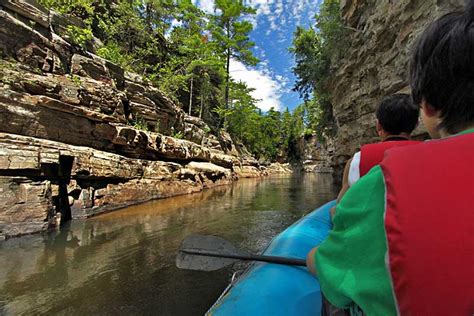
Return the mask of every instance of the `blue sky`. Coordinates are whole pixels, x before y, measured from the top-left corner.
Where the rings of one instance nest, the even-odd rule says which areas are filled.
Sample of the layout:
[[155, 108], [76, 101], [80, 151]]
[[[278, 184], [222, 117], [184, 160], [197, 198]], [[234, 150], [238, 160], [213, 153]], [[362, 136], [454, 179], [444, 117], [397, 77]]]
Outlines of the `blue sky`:
[[[314, 15], [318, 9], [321, 0], [245, 0], [247, 4], [257, 9], [257, 14], [249, 19], [254, 24], [254, 29], [250, 35], [252, 41], [256, 43], [254, 54], [262, 61], [255, 67], [248, 67], [236, 61], [231, 61], [231, 75], [234, 79], [246, 82], [248, 86], [255, 88], [254, 97], [261, 100], [256, 106], [266, 111], [272, 108], [282, 111], [287, 107], [291, 110], [302, 102], [297, 93], [292, 91], [295, 79], [291, 70], [294, 64], [294, 60], [288, 49], [291, 45], [294, 31], [297, 25], [307, 27], [312, 24]], [[213, 13], [214, 0], [193, 0], [202, 10]]]

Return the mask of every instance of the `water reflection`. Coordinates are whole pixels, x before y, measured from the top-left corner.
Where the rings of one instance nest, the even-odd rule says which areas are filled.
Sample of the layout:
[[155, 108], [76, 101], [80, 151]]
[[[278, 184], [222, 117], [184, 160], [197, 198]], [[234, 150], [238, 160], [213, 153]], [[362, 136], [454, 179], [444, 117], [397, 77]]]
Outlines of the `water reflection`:
[[275, 177], [264, 179], [246, 179], [229, 186], [215, 188], [201, 193], [151, 202], [83, 221], [74, 221], [56, 234], [31, 236], [8, 240], [0, 245], [0, 314], [99, 314], [104, 315], [135, 314], [188, 315], [203, 314], [215, 300], [226, 285], [231, 273], [230, 269], [213, 272], [202, 272], [179, 270], [174, 266], [175, 255], [182, 239], [190, 233], [204, 233], [218, 235], [228, 239], [237, 245], [253, 251], [261, 251], [272, 237], [297, 219], [335, 196], [331, 178], [323, 175], [307, 175], [303, 177]]

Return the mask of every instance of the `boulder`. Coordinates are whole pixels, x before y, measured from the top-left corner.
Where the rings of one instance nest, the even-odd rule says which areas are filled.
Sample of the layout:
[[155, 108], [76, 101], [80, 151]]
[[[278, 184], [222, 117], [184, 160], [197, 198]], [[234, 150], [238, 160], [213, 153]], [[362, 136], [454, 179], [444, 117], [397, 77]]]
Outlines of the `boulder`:
[[108, 72], [106, 68], [103, 63], [93, 59], [77, 54], [73, 54], [71, 62], [71, 73], [74, 75], [78, 75], [84, 77], [90, 77], [90, 78], [111, 84], [112, 82]]
[[244, 166], [235, 166], [234, 165], [233, 170], [238, 178], [254, 178], [261, 177], [267, 175], [267, 172], [263, 169], [258, 168], [254, 166], [248, 166], [242, 165]]

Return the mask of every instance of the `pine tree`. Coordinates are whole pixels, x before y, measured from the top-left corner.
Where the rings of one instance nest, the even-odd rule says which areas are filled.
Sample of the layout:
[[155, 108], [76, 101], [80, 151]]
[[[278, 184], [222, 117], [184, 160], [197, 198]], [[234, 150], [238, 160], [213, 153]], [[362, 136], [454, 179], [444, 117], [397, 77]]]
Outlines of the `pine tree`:
[[253, 26], [250, 22], [243, 20], [243, 15], [255, 14], [255, 10], [245, 5], [242, 0], [215, 0], [215, 10], [220, 13], [213, 16], [212, 37], [217, 43], [222, 52], [225, 57], [225, 66], [226, 74], [224, 100], [224, 107], [228, 108], [229, 104], [230, 70], [230, 60], [234, 59], [248, 65], [256, 65], [259, 61], [253, 54], [250, 49], [256, 44], [249, 39], [249, 34], [252, 30]]

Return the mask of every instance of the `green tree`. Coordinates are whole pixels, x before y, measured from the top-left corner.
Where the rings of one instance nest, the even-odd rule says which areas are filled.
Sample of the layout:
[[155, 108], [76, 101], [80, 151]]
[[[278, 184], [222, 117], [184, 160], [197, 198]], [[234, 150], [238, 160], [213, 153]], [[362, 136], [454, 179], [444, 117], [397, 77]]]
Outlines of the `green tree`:
[[250, 95], [254, 89], [247, 87], [245, 83], [239, 81], [238, 83], [231, 81], [230, 84], [232, 88], [229, 98], [229, 107], [222, 107], [217, 110], [220, 111], [225, 111], [225, 115], [228, 117], [228, 121], [226, 122], [229, 132], [240, 140], [249, 143], [247, 144], [253, 143], [253, 137], [252, 133], [255, 132], [256, 126], [255, 126], [257, 119], [255, 115], [257, 112], [256, 102], [259, 101], [255, 99]]
[[225, 57], [225, 63], [226, 77], [225, 82], [224, 105], [227, 109], [229, 105], [230, 73], [230, 60], [235, 59], [247, 65], [256, 65], [259, 60], [255, 57], [250, 49], [256, 44], [249, 39], [249, 34], [253, 27], [250, 22], [243, 20], [243, 15], [248, 15], [255, 14], [255, 10], [245, 5], [242, 0], [215, 0], [215, 6], [217, 13], [212, 18], [211, 30], [213, 39]]
[[169, 51], [168, 43], [164, 35], [169, 29], [174, 13], [174, 8], [172, 0], [118, 0], [107, 2], [95, 10], [99, 13], [96, 19], [95, 33], [106, 43], [106, 47], [114, 47], [116, 52], [130, 57], [124, 60], [129, 63], [123, 66], [143, 75], [148, 75], [156, 71], [163, 62], [167, 60]]
[[[175, 16], [178, 25], [173, 28], [169, 37], [169, 44], [172, 54], [168, 61], [158, 70], [156, 77], [158, 85], [175, 97], [175, 100], [180, 102], [188, 113], [196, 115], [208, 117], [212, 112], [208, 105], [216, 103], [213, 96], [220, 95], [221, 83], [224, 77], [224, 68], [221, 56], [216, 49], [216, 45], [209, 41], [209, 26], [208, 19], [205, 14], [188, 0], [179, 2]], [[194, 106], [199, 103], [199, 107]]]
[[340, 15], [339, 1], [335, 0], [325, 0], [322, 4], [319, 12], [315, 16], [315, 25], [306, 29], [298, 27], [294, 34], [293, 45], [290, 50], [294, 55], [296, 63], [293, 71], [297, 78], [294, 88], [304, 98], [309, 115], [310, 125], [317, 133], [322, 141], [325, 135], [335, 134], [335, 127], [332, 109], [325, 87], [326, 81], [330, 74], [331, 66], [339, 61], [347, 47], [347, 31], [344, 27]]

